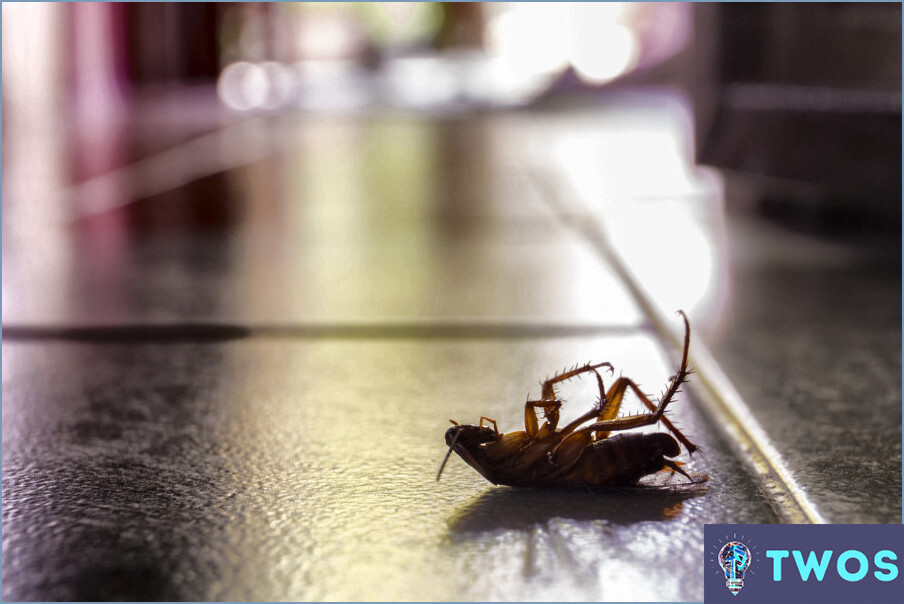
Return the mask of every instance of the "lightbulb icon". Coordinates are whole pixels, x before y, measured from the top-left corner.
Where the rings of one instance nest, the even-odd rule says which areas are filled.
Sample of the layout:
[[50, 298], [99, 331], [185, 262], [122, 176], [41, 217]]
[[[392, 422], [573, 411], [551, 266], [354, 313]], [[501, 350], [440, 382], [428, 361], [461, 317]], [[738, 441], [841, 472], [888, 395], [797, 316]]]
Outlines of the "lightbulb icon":
[[751, 560], [750, 550], [742, 543], [737, 541], [732, 541], [725, 544], [721, 549], [718, 557], [719, 563], [725, 573], [726, 579], [726, 586], [733, 595], [737, 594], [743, 586], [743, 580], [744, 574], [750, 564]]

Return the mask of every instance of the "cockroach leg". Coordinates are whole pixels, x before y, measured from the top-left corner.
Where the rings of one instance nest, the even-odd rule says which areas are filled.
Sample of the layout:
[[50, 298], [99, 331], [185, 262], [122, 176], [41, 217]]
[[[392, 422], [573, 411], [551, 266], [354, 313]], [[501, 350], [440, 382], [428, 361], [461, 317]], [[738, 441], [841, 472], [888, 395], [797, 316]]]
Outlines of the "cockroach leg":
[[552, 433], [555, 429], [557, 424], [559, 415], [558, 411], [562, 403], [558, 400], [528, 400], [525, 404], [525, 432], [532, 438], [540, 434], [540, 429], [539, 420], [536, 413], [536, 408], [540, 408], [544, 409], [544, 415], [546, 419], [544, 426], [544, 432]]
[[[594, 367], [593, 372], [597, 380], [599, 391], [599, 395], [598, 408], [601, 414], [608, 406], [608, 396], [604, 385], [603, 378]], [[614, 372], [612, 366], [608, 364], [611, 376]]]
[[680, 473], [682, 475], [686, 477], [689, 481], [694, 482], [690, 475], [682, 469], [680, 467], [681, 463], [668, 459], [663, 459], [664, 465], [674, 472]]
[[[640, 389], [634, 381], [628, 378], [621, 377], [612, 385], [607, 396], [611, 408], [605, 416], [601, 413], [598, 421], [611, 420], [616, 416], [625, 392], [627, 388], [631, 388], [647, 409], [657, 416], [657, 420], [662, 422], [665, 427], [683, 444], [689, 453], [694, 453], [699, 448], [692, 443], [663, 415], [665, 408], [677, 393], [681, 385], [687, 378], [690, 372], [687, 368], [690, 342], [690, 326], [686, 314], [682, 311], [677, 311], [685, 323], [685, 335], [681, 362], [677, 373], [671, 377], [669, 387], [662, 397], [658, 406], [653, 403]], [[606, 438], [609, 432], [599, 431], [595, 434], [597, 439]]]
[[[653, 413], [659, 415], [659, 420], [686, 448], [689, 453], [695, 452], [699, 448], [689, 441], [673, 424], [668, 418], [662, 415], [666, 406], [677, 393], [680, 386], [687, 378], [690, 372], [687, 367], [690, 341], [690, 327], [688, 319], [683, 311], [678, 311], [685, 324], [685, 334], [682, 358], [678, 372], [671, 377], [669, 387], [662, 397], [660, 404], [661, 410], [644, 394], [633, 380], [623, 377], [618, 378], [609, 389], [607, 396], [607, 405], [602, 408], [597, 420], [599, 422], [615, 419], [619, 411], [625, 392], [629, 388], [633, 391], [647, 409]], [[595, 436], [597, 440], [608, 438], [608, 431], [598, 431]]]
[[[611, 387], [608, 395], [613, 413], [608, 417], [603, 418], [599, 421], [605, 421], [613, 419], [617, 413], [627, 388], [631, 389], [646, 408], [654, 414], [659, 413], [659, 420], [686, 448], [689, 453], [695, 452], [698, 448], [688, 440], [674, 425], [668, 418], [662, 415], [666, 406], [677, 392], [680, 381], [674, 379], [662, 400], [665, 404], [660, 403], [659, 407], [662, 407], [662, 411], [642, 392], [635, 382], [629, 378], [620, 377]], [[598, 430], [597, 439], [608, 437], [608, 432]], [[686, 373], [681, 378], [681, 382], [686, 377]]]
[[[600, 389], [601, 404], [605, 403], [606, 397], [602, 379], [596, 369], [607, 366], [611, 374], [613, 370], [611, 363], [605, 362], [594, 365], [588, 364], [558, 374], [542, 382], [541, 400], [527, 401], [525, 407], [525, 431], [533, 438], [539, 435], [543, 436], [553, 433], [557, 427], [561, 403], [555, 392], [555, 384], [562, 382], [588, 372], [593, 371], [596, 375]], [[544, 409], [544, 416], [547, 422], [544, 426], [542, 433], [536, 413], [538, 407]]]
[[661, 421], [690, 452], [696, 451], [697, 447], [688, 441], [663, 415], [667, 406], [678, 391], [680, 384], [687, 378], [687, 350], [689, 339], [689, 327], [685, 342], [685, 348], [681, 367], [676, 375], [672, 379], [669, 387], [656, 407], [630, 378], [619, 378], [609, 391], [609, 403], [615, 412], [620, 405], [625, 391], [630, 386], [652, 413], [602, 420], [583, 428], [577, 432], [593, 432], [607, 434], [612, 431], [627, 430], [654, 424]]
[[499, 433], [496, 422], [495, 420], [482, 416], [481, 416], [479, 425], [483, 428], [484, 422], [492, 425], [494, 432], [498, 435]]
[[557, 398], [554, 389], [554, 384], [570, 379], [579, 375], [603, 367], [607, 367], [610, 371], [610, 375], [613, 371], [612, 363], [604, 362], [594, 365], [588, 364], [561, 373], [544, 381], [542, 385], [541, 398], [544, 400], [554, 400]]
[[560, 432], [560, 436], [566, 436], [572, 432], [582, 424], [596, 417], [598, 419], [610, 419], [610, 413], [613, 418], [617, 414], [619, 402], [617, 401], [614, 411], [609, 412], [610, 404], [609, 399], [606, 393], [602, 378], [594, 368], [593, 370], [597, 378], [601, 396], [601, 403], [599, 407], [590, 410], [585, 413], [564, 427]]
[[[596, 375], [601, 393], [601, 404], [599, 409], [589, 411], [563, 428], [559, 433], [564, 437], [560, 443], [549, 452], [549, 460], [554, 463], [563, 446], [570, 448], [580, 446], [586, 439], [582, 437], [573, 437], [569, 435], [585, 422], [596, 417], [596, 423], [581, 429], [577, 433], [593, 433], [595, 440], [607, 439], [611, 431], [632, 429], [638, 427], [655, 424], [659, 421], [684, 445], [689, 453], [697, 451], [697, 446], [690, 442], [664, 415], [665, 409], [689, 374], [687, 367], [690, 336], [690, 325], [684, 313], [680, 312], [686, 328], [682, 358], [678, 372], [672, 377], [668, 388], [656, 406], [631, 378], [620, 377], [614, 382], [607, 393], [603, 394], [603, 380], [595, 368], [605, 366], [612, 367], [608, 363], [592, 366], [588, 365], [560, 375], [567, 376], [570, 372], [572, 377], [582, 372], [592, 370]], [[637, 415], [616, 419], [628, 387], [634, 392], [651, 414]], [[559, 375], [546, 383], [558, 380]]]

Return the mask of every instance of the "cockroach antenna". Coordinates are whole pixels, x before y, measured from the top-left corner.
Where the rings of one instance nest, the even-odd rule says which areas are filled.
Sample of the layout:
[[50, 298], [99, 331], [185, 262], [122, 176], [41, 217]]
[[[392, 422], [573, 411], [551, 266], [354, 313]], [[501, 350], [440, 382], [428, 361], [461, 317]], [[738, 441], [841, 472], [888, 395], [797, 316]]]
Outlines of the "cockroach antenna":
[[453, 448], [460, 434], [458, 432], [449, 447], [449, 449], [439, 469], [436, 477], [436, 481], [439, 481], [444, 468], [450, 456], [453, 451]]

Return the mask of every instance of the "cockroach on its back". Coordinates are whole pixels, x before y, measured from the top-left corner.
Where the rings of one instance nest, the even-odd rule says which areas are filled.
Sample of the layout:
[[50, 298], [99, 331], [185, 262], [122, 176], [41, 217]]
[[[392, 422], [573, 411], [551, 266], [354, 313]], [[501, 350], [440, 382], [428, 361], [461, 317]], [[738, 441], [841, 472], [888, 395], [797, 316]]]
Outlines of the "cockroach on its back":
[[[685, 323], [684, 349], [680, 366], [658, 404], [654, 404], [630, 378], [618, 377], [607, 392], [598, 369], [606, 366], [612, 374], [610, 363], [588, 364], [559, 374], [543, 382], [540, 400], [527, 400], [525, 407], [525, 430], [500, 434], [494, 420], [482, 416], [478, 425], [455, 424], [445, 432], [445, 442], [450, 447], [437, 475], [438, 480], [447, 461], [453, 451], [494, 485], [557, 487], [621, 487], [634, 485], [643, 477], [666, 469], [692, 479], [673, 458], [681, 453], [681, 444], [690, 454], [698, 449], [663, 414], [691, 371], [687, 368], [691, 326], [684, 312], [678, 311]], [[555, 384], [591, 371], [597, 379], [600, 395], [599, 405], [562, 428], [557, 430], [561, 400], [557, 398], [554, 389]], [[634, 392], [651, 413], [617, 417], [625, 393], [629, 388]], [[611, 432], [624, 431], [660, 423], [671, 433], [638, 433], [610, 436]], [[537, 408], [544, 410], [545, 423], [539, 425]]]

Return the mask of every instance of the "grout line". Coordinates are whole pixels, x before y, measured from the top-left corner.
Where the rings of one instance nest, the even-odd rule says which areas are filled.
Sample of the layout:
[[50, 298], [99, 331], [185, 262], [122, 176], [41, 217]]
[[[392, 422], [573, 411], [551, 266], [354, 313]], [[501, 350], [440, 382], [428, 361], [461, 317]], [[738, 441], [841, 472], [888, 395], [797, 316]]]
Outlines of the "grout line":
[[607, 324], [570, 324], [488, 321], [447, 321], [434, 321], [333, 322], [259, 325], [242, 325], [226, 323], [195, 323], [44, 326], [46, 325], [7, 325], [2, 327], [2, 339], [10, 341], [43, 341], [52, 340], [107, 343], [151, 342], [165, 343], [219, 341], [251, 338], [320, 339], [434, 339], [520, 339], [562, 337], [581, 337], [604, 334], [608, 335], [636, 333], [640, 326]]
[[[703, 342], [698, 338], [691, 344], [690, 361], [698, 378], [690, 386], [703, 396], [697, 396], [716, 424], [723, 429], [731, 446], [753, 476], [768, 502], [782, 522], [793, 524], [822, 524], [827, 522], [794, 478], [792, 473], [762, 427], [752, 414], [749, 407]], [[652, 325], [656, 332], [674, 348], [680, 350], [684, 334], [672, 327], [611, 244], [602, 227], [599, 215], [594, 215], [591, 220], [574, 218], [580, 215], [587, 217], [588, 212], [575, 212], [561, 196], [556, 194], [549, 177], [534, 170], [528, 170], [528, 176], [540, 187], [542, 196], [567, 228], [571, 228], [588, 241], [615, 271]], [[701, 383], [702, 389], [693, 385]]]

